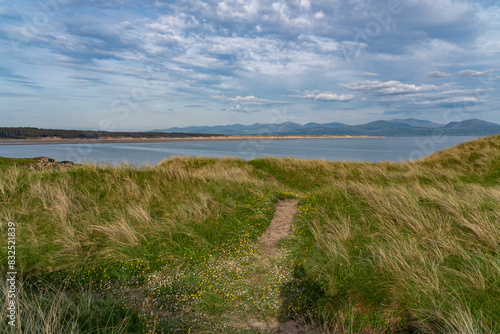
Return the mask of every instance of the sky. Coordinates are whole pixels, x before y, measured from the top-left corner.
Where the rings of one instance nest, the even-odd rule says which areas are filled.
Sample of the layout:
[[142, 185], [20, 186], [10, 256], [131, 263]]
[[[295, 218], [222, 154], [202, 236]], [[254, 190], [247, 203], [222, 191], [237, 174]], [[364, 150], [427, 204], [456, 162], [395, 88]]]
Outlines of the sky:
[[228, 124], [335, 122], [359, 124], [381, 119], [406, 118], [427, 119], [441, 124], [473, 118], [500, 123], [500, 2], [496, 0], [473, 1], [457, 0], [384, 0], [379, 1], [339, 0], [183, 0], [179, 1], [69, 0], [0, 0], [0, 126], [30, 126], [43, 128], [141, 131], [174, 127]]

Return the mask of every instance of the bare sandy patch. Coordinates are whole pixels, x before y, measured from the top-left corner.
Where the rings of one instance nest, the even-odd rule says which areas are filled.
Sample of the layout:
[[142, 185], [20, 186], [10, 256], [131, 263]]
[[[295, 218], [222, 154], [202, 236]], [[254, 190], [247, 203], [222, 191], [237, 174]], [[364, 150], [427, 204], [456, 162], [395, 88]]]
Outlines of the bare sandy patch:
[[297, 211], [298, 199], [279, 201], [276, 205], [276, 212], [266, 232], [259, 238], [260, 246], [262, 254], [269, 256], [279, 251], [277, 245], [279, 241], [285, 238], [289, 235], [290, 230], [293, 219]]

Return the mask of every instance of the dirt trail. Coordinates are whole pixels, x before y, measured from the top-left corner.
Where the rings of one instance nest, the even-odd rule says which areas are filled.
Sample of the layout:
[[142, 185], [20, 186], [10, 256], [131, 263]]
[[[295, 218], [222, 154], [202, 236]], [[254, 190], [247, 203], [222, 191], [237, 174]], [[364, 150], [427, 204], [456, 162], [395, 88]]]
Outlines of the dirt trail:
[[264, 256], [268, 256], [278, 252], [277, 243], [282, 239], [288, 236], [292, 222], [297, 210], [298, 199], [292, 199], [290, 200], [285, 200], [281, 201], [276, 204], [276, 212], [267, 230], [259, 239], [261, 251]]
[[[249, 274], [238, 278], [234, 285], [247, 292], [242, 296], [241, 305], [235, 305], [247, 311], [236, 316], [228, 322], [236, 332], [249, 330], [253, 332], [281, 334], [302, 334], [315, 333], [296, 321], [280, 322], [275, 315], [271, 315], [261, 310], [270, 310], [270, 305], [276, 303], [279, 307], [282, 303], [279, 287], [281, 274], [286, 275], [288, 268], [280, 262], [283, 254], [278, 245], [281, 240], [289, 237], [294, 218], [298, 211], [298, 205], [299, 199], [280, 200], [275, 206], [275, 214], [266, 231], [258, 240], [258, 250], [253, 262], [249, 266]], [[143, 308], [145, 301], [149, 305], [150, 300], [145, 291], [141, 291], [138, 287], [131, 287], [126, 290], [124, 302], [136, 306], [139, 311], [141, 303]], [[153, 312], [159, 318], [171, 318], [176, 314], [154, 306]], [[156, 275], [161, 278], [161, 271], [149, 276], [153, 278]]]
[[[289, 236], [291, 227], [294, 217], [297, 212], [299, 199], [281, 200], [276, 205], [276, 210], [273, 218], [267, 230], [259, 239], [260, 254], [256, 258], [255, 267], [260, 269], [258, 274], [254, 274], [251, 280], [253, 286], [262, 286], [263, 290], [269, 279], [269, 274], [270, 268], [274, 265], [276, 260], [281, 255], [278, 246], [279, 241]], [[311, 333], [306, 328], [297, 322], [292, 321], [284, 323], [279, 323], [277, 319], [260, 320], [260, 321], [254, 319], [249, 321], [245, 327], [249, 329], [256, 329], [265, 333], [292, 334]]]

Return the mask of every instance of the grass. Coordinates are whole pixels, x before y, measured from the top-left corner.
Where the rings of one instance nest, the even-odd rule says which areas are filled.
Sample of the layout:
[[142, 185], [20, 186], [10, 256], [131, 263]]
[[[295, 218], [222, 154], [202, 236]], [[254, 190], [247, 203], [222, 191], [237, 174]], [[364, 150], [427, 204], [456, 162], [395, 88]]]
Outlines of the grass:
[[[118, 333], [143, 332], [148, 331], [152, 326], [137, 312], [124, 308], [117, 308], [115, 301], [107, 301], [93, 294], [89, 288], [80, 287], [79, 293], [46, 285], [38, 290], [20, 290], [18, 296], [18, 311], [20, 316], [16, 320], [17, 332], [28, 333]], [[0, 294], [7, 296], [6, 285], [3, 280], [0, 287]], [[10, 328], [5, 321], [2, 326]], [[5, 310], [7, 305], [2, 305]]]
[[[0, 215], [2, 235], [7, 235], [7, 221], [16, 221], [16, 255], [19, 285], [17, 322], [16, 331], [48, 333], [178, 333], [201, 332], [256, 333], [277, 331], [278, 325], [296, 321], [323, 333], [500, 333], [500, 135], [464, 143], [414, 162], [352, 163], [269, 158], [251, 160], [174, 157], [157, 165], [141, 168], [125, 165], [117, 167], [91, 164], [34, 170], [25, 167], [37, 160], [0, 158]], [[261, 260], [258, 238], [271, 222], [277, 200], [301, 197], [290, 236], [281, 243], [281, 252], [266, 261]], [[7, 263], [6, 237], [0, 240], [2, 263]]]
[[36, 158], [8, 158], [0, 157], [0, 166], [3, 167], [16, 166], [14, 165], [21, 166], [26, 166], [37, 162], [39, 160]]

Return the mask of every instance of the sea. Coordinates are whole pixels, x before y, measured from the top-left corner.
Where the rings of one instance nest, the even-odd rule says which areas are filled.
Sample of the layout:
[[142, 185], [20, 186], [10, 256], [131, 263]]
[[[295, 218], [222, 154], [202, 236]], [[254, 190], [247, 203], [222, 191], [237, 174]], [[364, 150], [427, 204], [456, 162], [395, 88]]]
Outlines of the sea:
[[61, 161], [71, 161], [77, 163], [95, 162], [113, 164], [127, 163], [139, 166], [154, 165], [171, 156], [236, 157], [246, 160], [254, 159], [266, 156], [277, 157], [289, 157], [301, 159], [322, 159], [332, 161], [356, 161], [360, 162], [399, 161], [416, 160], [459, 143], [472, 140], [479, 137], [413, 137], [390, 138], [308, 138], [271, 140], [267, 139], [223, 141], [191, 141], [181, 142], [129, 143], [53, 144], [26, 144], [4, 143], [0, 144], [0, 156], [19, 158], [45, 156]]

